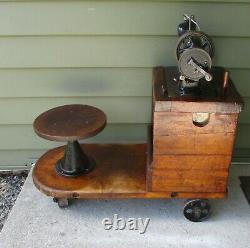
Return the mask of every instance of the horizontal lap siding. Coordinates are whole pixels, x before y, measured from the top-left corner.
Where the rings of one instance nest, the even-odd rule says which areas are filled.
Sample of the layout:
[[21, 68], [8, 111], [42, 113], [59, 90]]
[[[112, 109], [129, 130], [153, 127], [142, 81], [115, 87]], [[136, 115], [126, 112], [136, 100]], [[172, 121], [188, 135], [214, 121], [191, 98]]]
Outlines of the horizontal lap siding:
[[[243, 29], [243, 24], [249, 25], [250, 18], [249, 14], [250, 10], [250, 4], [242, 4], [235, 0], [234, 3], [217, 3], [220, 1], [197, 1], [195, 2], [179, 1], [106, 1], [40, 1], [24, 1], [20, 3], [16, 2], [13, 3], [9, 2], [1, 3], [0, 14], [0, 35], [28, 35], [32, 36], [37, 35], [133, 35], [176, 35], [176, 27], [183, 13], [192, 13], [199, 17], [199, 23], [209, 34], [219, 36], [250, 36], [250, 31], [249, 26]], [[244, 2], [250, 2], [249, 0]]]
[[[54, 67], [58, 68], [63, 67], [69, 68], [80, 67], [152, 67], [158, 65], [172, 65], [176, 63], [174, 55], [174, 49], [176, 41], [176, 37], [134, 36], [58, 36], [56, 37], [0, 37], [0, 51], [1, 57], [0, 64], [0, 68], [41, 68]], [[249, 58], [250, 56], [250, 50], [248, 49], [250, 38], [220, 37], [214, 39], [216, 50], [214, 64], [232, 68], [250, 68]]]
[[[6, 142], [0, 142], [0, 150], [45, 150], [57, 146], [63, 145], [63, 143], [47, 141], [37, 136], [33, 131], [32, 125], [3, 125], [0, 129], [0, 134], [1, 138]], [[96, 136], [92, 138], [82, 141], [83, 142], [92, 142], [90, 143], [101, 142], [113, 143], [120, 142], [140, 142], [138, 143], [144, 142], [147, 131], [147, 125], [143, 124], [108, 124], [104, 131]], [[10, 133], [16, 139], [9, 139]], [[21, 142], [22, 146], [19, 146]]]
[[[0, 98], [11, 98], [40, 97], [80, 97], [84, 96], [97, 97], [111, 96], [134, 97], [151, 97], [151, 88], [152, 68], [47, 68], [31, 69], [27, 69], [0, 69], [0, 88], [5, 90], [0, 90]], [[250, 77], [250, 69], [230, 69], [231, 76], [236, 83], [238, 89], [245, 98], [250, 97], [250, 87], [248, 87], [248, 81]]]
[[5, 141], [0, 143], [0, 169], [4, 166], [22, 166], [29, 163], [47, 149], [60, 144], [46, 141], [38, 137], [33, 133], [32, 122], [37, 115], [49, 108], [63, 104], [76, 103], [90, 104], [102, 108], [107, 114], [109, 124], [103, 132], [88, 142], [141, 142], [146, 141], [147, 125], [150, 121], [151, 101], [151, 87], [152, 67], [159, 65], [172, 65], [176, 64], [173, 52], [176, 40], [176, 27], [180, 21], [183, 13], [192, 13], [196, 15], [202, 30], [213, 36], [216, 48], [215, 65], [225, 66], [230, 69], [230, 73], [246, 102], [245, 110], [240, 117], [240, 125], [238, 138], [236, 144], [237, 150], [245, 150], [250, 149], [250, 87], [248, 82], [250, 77], [249, 49], [250, 35], [250, 0], [241, 1], [191, 1], [81, 1], [0, 1], [0, 138]]
[[149, 122], [150, 118], [150, 97], [83, 97], [79, 98], [75, 97], [69, 98], [59, 97], [55, 98], [51, 97], [52, 98], [16, 98], [0, 99], [0, 114], [1, 112], [0, 124], [31, 124], [36, 116], [41, 113], [49, 109], [60, 105], [71, 104], [85, 104], [92, 105], [99, 108], [103, 109], [106, 114], [109, 123], [144, 123]]

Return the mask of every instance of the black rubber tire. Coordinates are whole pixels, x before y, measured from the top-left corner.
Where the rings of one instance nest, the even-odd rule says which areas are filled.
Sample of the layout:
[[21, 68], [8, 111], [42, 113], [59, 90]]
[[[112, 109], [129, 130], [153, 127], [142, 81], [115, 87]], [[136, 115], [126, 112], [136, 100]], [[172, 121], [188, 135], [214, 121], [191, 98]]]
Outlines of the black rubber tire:
[[195, 222], [201, 222], [208, 219], [210, 217], [211, 213], [211, 206], [207, 199], [191, 199], [186, 202], [184, 206], [183, 213], [185, 217], [186, 218], [190, 221]]

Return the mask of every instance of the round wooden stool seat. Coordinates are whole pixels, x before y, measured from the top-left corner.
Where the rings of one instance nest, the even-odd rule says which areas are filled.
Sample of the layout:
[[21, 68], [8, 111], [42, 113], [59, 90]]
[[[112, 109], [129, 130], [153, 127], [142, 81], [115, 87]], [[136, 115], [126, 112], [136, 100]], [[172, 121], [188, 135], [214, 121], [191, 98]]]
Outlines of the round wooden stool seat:
[[86, 105], [81, 105], [76, 104], [72, 105], [66, 105], [54, 108], [43, 113], [35, 119], [34, 124], [34, 129], [37, 134], [41, 137], [48, 140], [57, 141], [71, 141], [83, 139], [93, 136], [97, 134], [105, 127], [106, 123], [106, 115], [100, 110], [94, 107]]
[[56, 171], [63, 176], [78, 176], [91, 171], [94, 166], [94, 160], [86, 155], [79, 144], [78, 140], [91, 137], [97, 134], [102, 130], [103, 130], [106, 124], [106, 116], [103, 111], [91, 106], [85, 105], [74, 104], [72, 105], [65, 105], [51, 109], [43, 113], [36, 118], [33, 125], [34, 129], [38, 136], [48, 140], [67, 142], [64, 157], [56, 163]]

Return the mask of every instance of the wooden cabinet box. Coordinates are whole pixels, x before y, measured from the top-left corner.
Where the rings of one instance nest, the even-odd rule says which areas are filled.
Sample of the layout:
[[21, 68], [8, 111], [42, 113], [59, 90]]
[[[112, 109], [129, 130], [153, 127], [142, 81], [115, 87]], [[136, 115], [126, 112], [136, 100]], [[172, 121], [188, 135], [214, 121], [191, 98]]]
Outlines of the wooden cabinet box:
[[152, 121], [153, 125], [152, 132], [152, 161], [148, 167], [148, 190], [160, 192], [201, 192], [205, 193], [218, 192], [222, 193], [227, 191], [227, 186], [228, 172], [231, 161], [238, 121], [238, 116], [241, 111], [243, 105], [243, 101], [234, 86], [231, 79], [225, 91], [222, 89], [224, 70], [223, 68], [214, 68], [212, 74], [216, 76], [211, 84], [216, 93], [215, 95], [205, 95], [199, 98], [183, 97], [178, 95], [177, 71], [176, 67], [169, 67], [167, 68], [159, 67], [154, 69], [153, 76], [153, 92]]

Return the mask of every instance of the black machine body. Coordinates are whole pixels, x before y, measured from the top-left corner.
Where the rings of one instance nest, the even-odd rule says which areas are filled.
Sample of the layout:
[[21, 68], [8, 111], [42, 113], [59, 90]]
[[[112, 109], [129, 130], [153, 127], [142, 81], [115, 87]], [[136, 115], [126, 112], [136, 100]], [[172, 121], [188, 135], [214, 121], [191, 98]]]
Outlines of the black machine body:
[[183, 96], [187, 95], [198, 96], [200, 95], [200, 83], [211, 83], [213, 76], [211, 73], [212, 64], [212, 60], [214, 53], [214, 47], [213, 42], [209, 36], [203, 32], [201, 32], [198, 24], [195, 20], [193, 15], [184, 15], [184, 22], [180, 23], [177, 29], [178, 34], [179, 38], [176, 44], [175, 55], [178, 63], [179, 75], [179, 93]]

